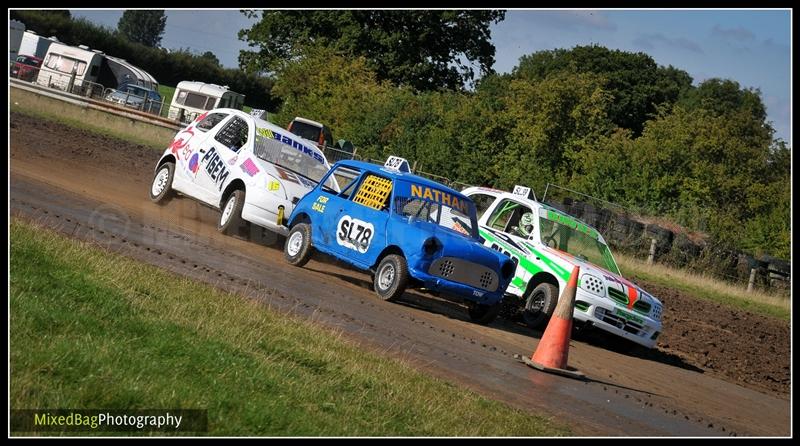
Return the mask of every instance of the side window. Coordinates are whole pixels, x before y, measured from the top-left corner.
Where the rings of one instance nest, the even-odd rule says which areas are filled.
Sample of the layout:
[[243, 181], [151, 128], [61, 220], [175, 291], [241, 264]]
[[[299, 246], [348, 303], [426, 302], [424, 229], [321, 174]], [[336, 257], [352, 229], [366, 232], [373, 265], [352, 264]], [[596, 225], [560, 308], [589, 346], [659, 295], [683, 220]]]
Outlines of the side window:
[[[338, 166], [332, 174], [341, 190], [338, 194], [341, 197], [347, 199], [351, 196], [358, 181], [356, 181], [361, 173], [361, 171], [353, 168], [342, 166]], [[330, 192], [337, 193], [336, 191], [328, 188], [327, 184], [323, 186]]]
[[196, 126], [196, 128], [202, 131], [207, 131], [213, 128], [229, 115], [222, 113], [212, 113], [207, 116], [200, 122]]
[[219, 142], [227, 147], [231, 150], [237, 152], [247, 143], [248, 137], [248, 125], [245, 120], [237, 116], [235, 116], [216, 134], [215, 139]]
[[477, 213], [477, 217], [479, 220], [482, 216], [494, 201], [495, 197], [485, 194], [478, 193], [469, 196], [475, 204]]
[[[530, 208], [510, 200], [503, 200], [496, 208], [488, 221], [489, 226], [495, 229], [525, 238], [529, 237], [534, 230], [535, 218]], [[525, 218], [522, 217], [528, 214]]]
[[354, 202], [373, 209], [388, 211], [389, 199], [392, 188], [392, 180], [372, 174], [367, 174], [362, 181], [353, 199]]
[[333, 139], [331, 131], [326, 127], [323, 128], [324, 140], [324, 144], [327, 146], [333, 146]]

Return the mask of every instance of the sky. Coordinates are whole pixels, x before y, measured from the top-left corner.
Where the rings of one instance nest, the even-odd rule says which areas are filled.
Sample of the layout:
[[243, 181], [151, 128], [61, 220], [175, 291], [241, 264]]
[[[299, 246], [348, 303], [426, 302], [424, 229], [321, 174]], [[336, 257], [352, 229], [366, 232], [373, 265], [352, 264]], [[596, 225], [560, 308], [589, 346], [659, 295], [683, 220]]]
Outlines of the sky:
[[[501, 73], [511, 72], [521, 56], [539, 51], [593, 44], [625, 51], [647, 53], [661, 66], [671, 65], [689, 73], [696, 85], [709, 78], [735, 79], [742, 87], [759, 89], [777, 137], [791, 143], [791, 10], [720, 9], [706, 10], [574, 10], [509, 10], [504, 20], [491, 26], [492, 42], [496, 49], [494, 70]], [[237, 31], [251, 26], [254, 20], [246, 18], [239, 10], [166, 10], [167, 22], [161, 45], [169, 49], [188, 48], [199, 53], [212, 51], [226, 68], [237, 68], [239, 51], [247, 48], [247, 43], [238, 40]], [[74, 10], [70, 12], [74, 18], [82, 17], [100, 25], [115, 29], [123, 10]]]

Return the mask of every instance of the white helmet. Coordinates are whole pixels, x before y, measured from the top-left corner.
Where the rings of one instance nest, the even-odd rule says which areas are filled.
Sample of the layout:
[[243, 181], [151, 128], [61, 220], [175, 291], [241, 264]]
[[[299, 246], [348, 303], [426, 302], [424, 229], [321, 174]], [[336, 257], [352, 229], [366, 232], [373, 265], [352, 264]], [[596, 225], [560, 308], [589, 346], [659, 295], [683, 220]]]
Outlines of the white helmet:
[[520, 221], [519, 228], [519, 232], [525, 237], [529, 237], [534, 228], [534, 216], [532, 212], [527, 212], [522, 215]]

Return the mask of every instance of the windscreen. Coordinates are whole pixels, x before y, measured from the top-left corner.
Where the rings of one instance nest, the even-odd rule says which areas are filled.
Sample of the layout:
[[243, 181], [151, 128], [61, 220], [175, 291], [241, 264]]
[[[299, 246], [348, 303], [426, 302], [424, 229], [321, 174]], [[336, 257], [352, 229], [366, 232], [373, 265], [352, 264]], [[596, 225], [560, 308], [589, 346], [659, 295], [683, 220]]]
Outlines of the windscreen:
[[541, 242], [550, 247], [567, 253], [601, 267], [615, 274], [621, 274], [607, 245], [600, 241], [594, 230], [582, 224], [551, 212], [552, 219], [541, 215], [539, 219]]

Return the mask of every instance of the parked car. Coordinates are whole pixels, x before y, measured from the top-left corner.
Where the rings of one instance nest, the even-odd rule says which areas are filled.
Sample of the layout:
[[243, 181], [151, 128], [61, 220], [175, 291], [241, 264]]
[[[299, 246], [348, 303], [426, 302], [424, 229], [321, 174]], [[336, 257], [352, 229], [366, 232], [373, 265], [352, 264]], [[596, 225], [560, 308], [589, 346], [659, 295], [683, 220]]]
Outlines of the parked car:
[[[483, 246], [479, 237], [475, 206], [469, 198], [443, 185], [410, 173], [407, 161], [392, 156], [384, 166], [353, 160], [338, 161], [314, 189], [301, 199], [289, 218], [290, 231], [284, 249], [285, 258], [291, 265], [302, 266], [309, 260], [316, 249], [372, 274], [374, 290], [381, 299], [391, 301], [398, 299], [408, 286], [455, 296], [467, 302], [469, 318], [478, 323], [489, 323], [497, 316], [504, 293], [514, 272], [514, 263], [506, 256]], [[342, 190], [330, 189], [327, 181], [335, 177]]]
[[162, 106], [162, 98], [158, 92], [138, 85], [130, 84], [124, 84], [106, 94], [105, 100], [131, 108], [150, 113], [159, 114]]
[[292, 133], [306, 139], [314, 142], [318, 148], [323, 149], [327, 146], [332, 147], [334, 144], [332, 133], [328, 127], [321, 123], [300, 117], [296, 117], [287, 125], [287, 130]]
[[516, 263], [516, 274], [508, 288], [506, 301], [521, 310], [524, 321], [533, 328], [543, 328], [554, 311], [561, 292], [565, 287], [574, 266], [581, 266], [573, 315], [577, 325], [586, 328], [595, 327], [648, 348], [653, 348], [662, 329], [661, 315], [663, 305], [658, 299], [623, 277], [605, 240], [597, 230], [578, 219], [528, 197], [527, 188], [517, 186], [519, 194], [478, 187], [467, 188], [461, 192], [473, 200], [478, 208], [480, 233], [486, 246], [508, 255]]
[[10, 73], [11, 77], [31, 82], [35, 81], [41, 67], [43, 59], [34, 56], [24, 55], [18, 55], [11, 67]]
[[[156, 164], [155, 173], [150, 189], [150, 199], [157, 203], [164, 203], [178, 192], [222, 211], [217, 227], [223, 233], [234, 234], [245, 228], [245, 221], [283, 235], [288, 233], [285, 216], [292, 212], [296, 203], [325, 177], [330, 167], [322, 152], [309, 141], [290, 135], [278, 126], [235, 109], [220, 108], [211, 110], [199, 116], [178, 134]], [[339, 191], [335, 178], [324, 178], [326, 190]]]

